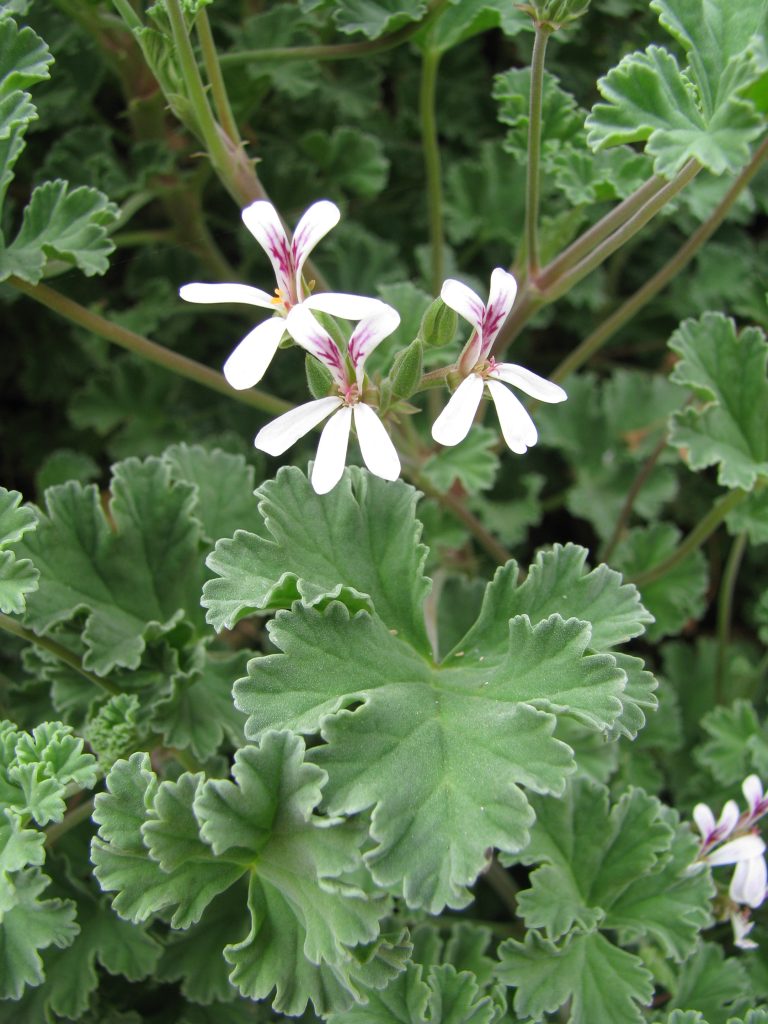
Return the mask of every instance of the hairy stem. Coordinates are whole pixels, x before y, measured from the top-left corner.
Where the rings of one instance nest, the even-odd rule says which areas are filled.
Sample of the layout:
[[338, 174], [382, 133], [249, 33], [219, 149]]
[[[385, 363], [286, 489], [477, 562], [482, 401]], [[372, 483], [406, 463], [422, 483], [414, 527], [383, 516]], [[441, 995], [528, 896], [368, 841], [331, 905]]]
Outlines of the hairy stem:
[[234, 391], [221, 374], [198, 362], [164, 347], [91, 311], [46, 285], [41, 284], [33, 285], [12, 275], [6, 282], [66, 319], [104, 339], [118, 345], [163, 368], [216, 392], [268, 413], [275, 414], [284, 412], [293, 407], [288, 403], [255, 388], [247, 391]]
[[239, 146], [242, 145], [237, 125], [230, 104], [210, 24], [205, 7], [201, 7], [196, 17], [195, 25], [200, 43], [203, 60], [219, 122], [233, 143]]
[[75, 654], [59, 643], [45, 636], [39, 636], [10, 617], [4, 614], [0, 614], [0, 629], [12, 634], [47, 651], [72, 668], [91, 683], [113, 695], [117, 695], [122, 692], [119, 687], [107, 679], [95, 675], [84, 668], [79, 658]]
[[730, 639], [734, 597], [736, 582], [748, 541], [747, 532], [743, 531], [732, 543], [721, 581], [717, 613], [717, 651], [715, 700], [718, 705], [724, 702], [725, 669], [727, 650]]
[[537, 23], [531, 65], [528, 137], [528, 154], [526, 192], [525, 235], [528, 278], [535, 278], [539, 269], [539, 252], [538, 225], [540, 194], [540, 169], [542, 122], [542, 107], [545, 55], [550, 29]]
[[705, 542], [719, 526], [730, 512], [746, 499], [748, 493], [738, 489], [729, 492], [713, 505], [710, 511], [683, 540], [674, 552], [661, 562], [627, 581], [641, 587], [661, 578], [682, 562]]
[[517, 897], [518, 889], [508, 873], [500, 864], [494, 854], [487, 869], [482, 876], [485, 880], [494, 890], [512, 916], [517, 918]]
[[731, 187], [712, 213], [699, 227], [662, 268], [605, 320], [566, 357], [551, 375], [554, 380], [561, 381], [580, 367], [674, 279], [722, 224], [736, 200], [757, 172], [768, 154], [768, 137], [756, 150], [752, 158], [733, 183]]
[[613, 553], [623, 534], [629, 521], [634, 504], [639, 494], [652, 472], [659, 458], [667, 445], [667, 436], [665, 431], [651, 453], [641, 467], [632, 483], [620, 512], [613, 532], [599, 556], [597, 561], [606, 562]]
[[434, 488], [416, 469], [410, 469], [405, 471], [415, 485], [429, 497], [436, 501], [453, 514], [463, 524], [497, 564], [504, 564], [511, 559], [510, 553], [467, 507], [463, 499], [449, 492], [444, 492]]
[[444, 242], [442, 212], [442, 186], [440, 153], [435, 112], [437, 74], [441, 55], [435, 50], [428, 50], [423, 54], [419, 105], [420, 109], [422, 144], [425, 168], [430, 244], [430, 288], [433, 295], [439, 295], [444, 275]]

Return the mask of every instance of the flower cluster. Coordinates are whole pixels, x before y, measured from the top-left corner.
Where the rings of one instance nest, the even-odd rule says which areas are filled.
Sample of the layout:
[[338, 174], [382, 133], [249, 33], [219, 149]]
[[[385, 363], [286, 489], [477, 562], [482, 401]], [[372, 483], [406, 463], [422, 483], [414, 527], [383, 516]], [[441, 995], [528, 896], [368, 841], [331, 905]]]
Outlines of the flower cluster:
[[[276, 457], [325, 419], [312, 472], [312, 486], [320, 494], [336, 486], [345, 465], [350, 429], [354, 425], [363, 459], [370, 472], [391, 481], [400, 474], [400, 460], [366, 388], [365, 361], [377, 345], [399, 327], [398, 312], [379, 299], [343, 293], [311, 293], [302, 273], [311, 250], [339, 222], [339, 209], [327, 199], [312, 205], [301, 217], [290, 239], [272, 204], [258, 200], [242, 211], [242, 220], [271, 260], [276, 280], [274, 295], [241, 283], [190, 283], [179, 289], [183, 300], [198, 303], [238, 303], [269, 309], [274, 315], [258, 324], [243, 338], [224, 364], [224, 375], [232, 387], [239, 390], [251, 388], [261, 380], [286, 334], [329, 370], [334, 393], [297, 407], [261, 429], [254, 440], [258, 448]], [[537, 431], [531, 417], [509, 387], [515, 387], [538, 401], [554, 403], [567, 399], [564, 389], [517, 364], [497, 362], [490, 353], [514, 302], [517, 286], [513, 276], [499, 267], [492, 272], [488, 303], [460, 281], [446, 280], [441, 291], [442, 301], [472, 324], [473, 331], [455, 367], [462, 380], [432, 427], [432, 437], [446, 447], [459, 443], [469, 431], [486, 387], [494, 404], [504, 439], [511, 451], [521, 454], [537, 442]], [[313, 313], [358, 322], [344, 346], [334, 339]]]
[[693, 810], [693, 817], [702, 839], [698, 860], [711, 866], [736, 865], [729, 887], [731, 906], [729, 911], [734, 931], [735, 944], [744, 949], [756, 948], [756, 943], [747, 937], [755, 922], [749, 922], [749, 910], [760, 906], [768, 894], [768, 870], [764, 856], [766, 844], [754, 828], [756, 821], [768, 812], [768, 796], [764, 795], [762, 783], [756, 775], [750, 775], [742, 783], [742, 791], [747, 802], [747, 810], [741, 814], [735, 800], [729, 800], [724, 806], [717, 821], [708, 805], [699, 802]]

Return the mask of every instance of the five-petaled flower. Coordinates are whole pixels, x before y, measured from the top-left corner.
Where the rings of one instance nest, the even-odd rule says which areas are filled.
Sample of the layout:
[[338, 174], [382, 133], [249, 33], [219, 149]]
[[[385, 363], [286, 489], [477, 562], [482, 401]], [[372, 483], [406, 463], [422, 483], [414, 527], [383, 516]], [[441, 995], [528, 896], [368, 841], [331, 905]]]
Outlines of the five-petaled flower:
[[492, 273], [488, 303], [484, 304], [474, 291], [459, 281], [446, 279], [441, 292], [442, 300], [472, 324], [474, 331], [459, 361], [459, 370], [467, 374], [434, 424], [432, 430], [432, 437], [442, 445], [455, 446], [468, 434], [486, 385], [495, 406], [504, 439], [511, 451], [521, 454], [536, 443], [538, 436], [536, 428], [526, 409], [506, 385], [514, 386], [537, 400], [549, 403], [559, 403], [567, 398], [566, 392], [556, 384], [517, 364], [499, 363], [490, 355], [491, 348], [514, 302], [517, 286], [513, 275], [497, 267]]
[[343, 353], [334, 340], [303, 304], [293, 307], [288, 315], [287, 326], [294, 340], [330, 369], [338, 394], [311, 401], [284, 414], [260, 430], [255, 439], [255, 447], [277, 457], [326, 418], [330, 417], [321, 434], [311, 477], [313, 489], [320, 494], [327, 493], [338, 483], [344, 468], [351, 425], [354, 421], [363, 460], [371, 473], [388, 480], [395, 480], [400, 474], [400, 462], [395, 448], [376, 412], [363, 400], [364, 368], [365, 360], [375, 347], [398, 326], [400, 319], [397, 311], [379, 301], [376, 314], [359, 321], [349, 340], [347, 353]]
[[309, 207], [298, 222], [292, 240], [288, 238], [275, 208], [268, 202], [259, 200], [244, 209], [241, 215], [244, 223], [268, 255], [275, 273], [277, 285], [274, 295], [252, 286], [236, 283], [190, 283], [181, 287], [179, 296], [186, 301], [198, 303], [239, 303], [272, 310], [276, 315], [260, 323], [245, 336], [226, 361], [223, 372], [230, 385], [237, 390], [248, 389], [260, 381], [267, 369], [285, 333], [287, 316], [291, 309], [303, 305], [351, 320], [358, 320], [370, 315], [381, 305], [379, 300], [342, 293], [307, 294], [302, 278], [303, 268], [312, 249], [338, 222], [340, 214], [335, 204], [323, 199]]

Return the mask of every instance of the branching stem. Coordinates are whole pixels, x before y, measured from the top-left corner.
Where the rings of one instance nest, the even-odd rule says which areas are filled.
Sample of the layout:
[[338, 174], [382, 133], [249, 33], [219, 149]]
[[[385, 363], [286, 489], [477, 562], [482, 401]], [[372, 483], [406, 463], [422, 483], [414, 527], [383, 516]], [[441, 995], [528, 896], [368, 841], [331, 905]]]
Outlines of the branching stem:
[[597, 559], [601, 562], [607, 562], [613, 553], [622, 536], [630, 518], [634, 504], [640, 492], [654, 469], [659, 458], [667, 445], [667, 435], [665, 430], [651, 453], [641, 467], [632, 483], [620, 512], [613, 532]]
[[40, 636], [29, 630], [12, 618], [4, 614], [0, 614], [0, 629], [12, 634], [47, 651], [72, 668], [91, 683], [113, 695], [118, 695], [123, 691], [108, 679], [95, 675], [84, 668], [79, 658], [64, 646], [45, 636]]
[[203, 60], [218, 118], [222, 127], [234, 144], [241, 146], [242, 144], [236, 122], [232, 112], [210, 24], [205, 7], [201, 7], [196, 17], [195, 25], [200, 43]]
[[539, 269], [538, 222], [540, 195], [540, 169], [542, 122], [542, 109], [545, 56], [547, 44], [551, 30], [545, 26], [537, 23], [531, 63], [528, 138], [528, 153], [526, 195], [525, 231], [528, 278], [535, 278]]
[[430, 244], [430, 287], [433, 295], [439, 295], [444, 275], [444, 245], [442, 203], [441, 161], [435, 111], [437, 77], [440, 55], [437, 51], [428, 50], [423, 54], [420, 93], [420, 110], [422, 145], [425, 168]]
[[6, 282], [66, 319], [104, 339], [118, 345], [163, 368], [221, 394], [268, 413], [279, 414], [293, 407], [288, 403], [254, 388], [247, 391], [234, 391], [222, 375], [198, 362], [164, 347], [91, 311], [46, 285], [41, 284], [33, 285], [15, 276], [10, 276]]
[[661, 578], [682, 562], [705, 542], [719, 526], [730, 512], [746, 499], [748, 493], [739, 489], [730, 491], [722, 497], [683, 540], [674, 552], [661, 562], [627, 581], [641, 587]]

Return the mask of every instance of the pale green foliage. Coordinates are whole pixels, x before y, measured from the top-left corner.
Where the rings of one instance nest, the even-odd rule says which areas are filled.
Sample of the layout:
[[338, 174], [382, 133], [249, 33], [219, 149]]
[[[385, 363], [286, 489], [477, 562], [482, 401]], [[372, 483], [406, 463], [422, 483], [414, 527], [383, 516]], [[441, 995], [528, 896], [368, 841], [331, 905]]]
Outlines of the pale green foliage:
[[760, 722], [752, 703], [739, 699], [729, 706], [715, 708], [702, 718], [701, 726], [709, 738], [695, 750], [696, 760], [711, 773], [721, 785], [733, 786], [753, 772], [763, 776], [768, 773], [768, 733], [764, 723]]
[[449, 490], [454, 481], [458, 481], [469, 494], [474, 494], [491, 488], [499, 468], [499, 458], [494, 449], [498, 439], [497, 432], [488, 428], [478, 427], [472, 431], [463, 444], [450, 448], [443, 448], [427, 459], [422, 468], [422, 472], [432, 485], [442, 490]]
[[752, 490], [759, 476], [768, 474], [768, 381], [765, 376], [768, 345], [760, 328], [746, 328], [737, 334], [735, 322], [719, 313], [705, 313], [700, 319], [685, 321], [671, 337], [669, 347], [682, 358], [676, 364], [671, 377], [674, 382], [692, 391], [699, 403], [674, 415], [671, 422], [671, 442], [685, 451], [690, 468], [697, 470], [713, 465], [718, 465], [718, 480], [722, 486]]
[[20, 507], [22, 496], [17, 492], [0, 487], [0, 612], [20, 614], [25, 609], [25, 595], [36, 589], [38, 584], [39, 572], [28, 559], [17, 559], [13, 552], [4, 548], [22, 537], [24, 533], [35, 528], [37, 520], [33, 511], [26, 507]]
[[658, 13], [662, 26], [670, 32], [685, 51], [690, 66], [682, 69], [673, 53], [656, 45], [624, 57], [618, 66], [597, 82], [605, 102], [596, 105], [587, 120], [589, 144], [596, 149], [623, 143], [646, 141], [646, 150], [654, 159], [655, 172], [671, 178], [688, 160], [695, 159], [714, 174], [737, 170], [749, 158], [749, 145], [762, 131], [761, 119], [753, 104], [741, 97], [744, 89], [762, 73], [757, 33], [764, 29], [768, 9], [765, 0], [752, 0], [736, 5], [713, 0], [702, 0], [655, 0], [651, 5]]

